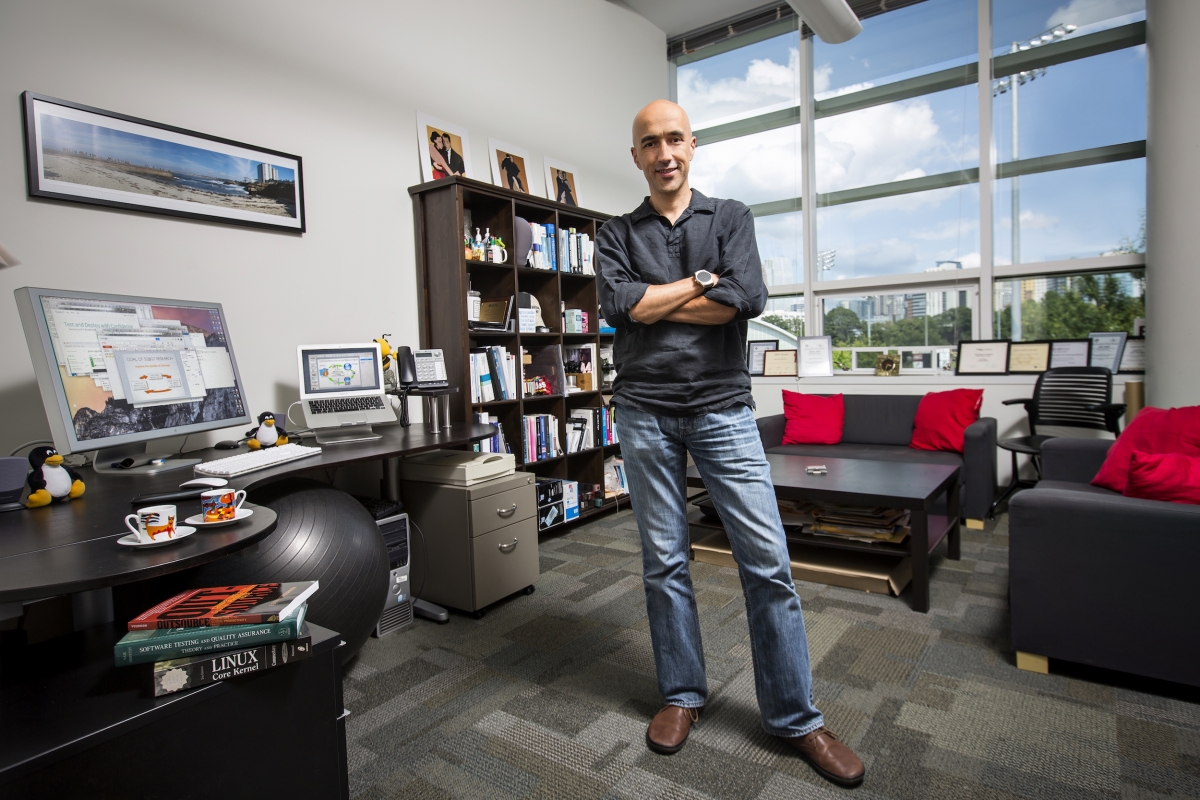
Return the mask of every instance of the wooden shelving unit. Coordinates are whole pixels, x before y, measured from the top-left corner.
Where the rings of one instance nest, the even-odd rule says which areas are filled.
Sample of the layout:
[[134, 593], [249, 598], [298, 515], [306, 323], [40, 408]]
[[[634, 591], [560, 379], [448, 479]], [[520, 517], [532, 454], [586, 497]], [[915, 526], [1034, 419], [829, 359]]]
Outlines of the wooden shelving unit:
[[[482, 403], [471, 402], [469, 356], [471, 348], [498, 345], [519, 356], [522, 347], [531, 355], [548, 346], [577, 346], [589, 343], [611, 345], [614, 337], [598, 333], [597, 277], [517, 266], [513, 249], [516, 218], [588, 234], [593, 239], [609, 215], [559, 203], [469, 179], [452, 177], [415, 186], [408, 190], [413, 199], [418, 270], [421, 347], [442, 349], [451, 385], [460, 389], [451, 399], [451, 421], [468, 421], [476, 411], [487, 411], [501, 423], [511, 451], [516, 455], [519, 468], [540, 476], [574, 480], [584, 485], [603, 484], [603, 459], [620, 451], [617, 445], [598, 447], [523, 465], [522, 418], [525, 414], [551, 413], [558, 419], [560, 439], [566, 443], [565, 420], [573, 408], [604, 405], [612, 392], [601, 390]], [[469, 330], [466, 313], [468, 286], [489, 298], [529, 292], [538, 298], [549, 333], [489, 332]], [[510, 247], [510, 260], [505, 265], [466, 260], [463, 247], [464, 209], [470, 209], [473, 227], [490, 230]], [[560, 310], [564, 302], [566, 307], [587, 312], [591, 334], [563, 334]], [[618, 502], [610, 500], [601, 508], [581, 508], [580, 521], [615, 508]]]

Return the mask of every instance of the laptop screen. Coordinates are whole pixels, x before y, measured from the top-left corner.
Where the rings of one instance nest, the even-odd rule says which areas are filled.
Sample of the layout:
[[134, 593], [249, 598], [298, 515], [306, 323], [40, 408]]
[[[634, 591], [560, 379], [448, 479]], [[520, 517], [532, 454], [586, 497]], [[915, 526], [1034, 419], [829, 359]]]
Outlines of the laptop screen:
[[377, 349], [369, 348], [303, 349], [301, 360], [304, 371], [304, 388], [307, 395], [331, 395], [345, 393], [368, 393], [381, 390]]

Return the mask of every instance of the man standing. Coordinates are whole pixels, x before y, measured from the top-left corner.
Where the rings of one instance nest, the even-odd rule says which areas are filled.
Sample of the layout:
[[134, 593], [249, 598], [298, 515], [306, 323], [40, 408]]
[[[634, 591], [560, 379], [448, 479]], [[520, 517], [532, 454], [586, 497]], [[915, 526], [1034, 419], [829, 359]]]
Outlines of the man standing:
[[688, 453], [692, 455], [725, 525], [737, 561], [746, 603], [757, 697], [765, 729], [793, 746], [825, 778], [848, 787], [861, 783], [865, 771], [860, 759], [828, 730], [813, 703], [807, 640], [768, 466], [752, 412], [751, 382], [745, 360], [747, 321], [762, 312], [766, 298], [751, 212], [740, 202], [708, 198], [689, 187], [688, 172], [697, 145], [685, 111], [673, 103], [656, 100], [634, 119], [632, 156], [648, 183], [650, 195], [634, 212], [608, 221], [597, 235], [600, 271], [600, 302], [605, 319], [616, 327], [614, 403], [620, 406], [620, 436], [633, 506], [642, 541], [644, 584], [659, 687], [667, 705], [655, 715], [646, 733], [649, 748], [668, 755], [682, 748], [707, 699], [707, 687], [697, 608], [688, 567], [685, 473]]

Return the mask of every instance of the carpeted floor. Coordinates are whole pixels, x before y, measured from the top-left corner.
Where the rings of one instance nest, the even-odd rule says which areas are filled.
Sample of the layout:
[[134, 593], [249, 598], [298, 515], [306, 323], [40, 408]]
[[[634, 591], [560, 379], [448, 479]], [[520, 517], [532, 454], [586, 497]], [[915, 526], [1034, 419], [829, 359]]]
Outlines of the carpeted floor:
[[[817, 777], [804, 762], [760, 730], [754, 694], [744, 606], [735, 570], [693, 563], [711, 690], [709, 706], [682, 753], [665, 758], [645, 747], [644, 729], [659, 703], [641, 585], [638, 534], [631, 512], [622, 511], [540, 544], [542, 573], [535, 595], [519, 596], [494, 607], [480, 622], [458, 614], [444, 627], [420, 620], [407, 630], [367, 643], [345, 680], [351, 789], [355, 798], [715, 798], [818, 798], [850, 796]], [[810, 643], [817, 701], [834, 730], [858, 752], [869, 771], [855, 798], [1127, 798], [1200, 797], [1200, 707], [1194, 694], [1168, 685], [1150, 693], [1117, 675], [1038, 675], [1016, 670], [1007, 643], [1007, 536], [1004, 518], [986, 532], [965, 531], [961, 562], [936, 558], [930, 612], [912, 613], [907, 600], [806, 583], [799, 584]]]

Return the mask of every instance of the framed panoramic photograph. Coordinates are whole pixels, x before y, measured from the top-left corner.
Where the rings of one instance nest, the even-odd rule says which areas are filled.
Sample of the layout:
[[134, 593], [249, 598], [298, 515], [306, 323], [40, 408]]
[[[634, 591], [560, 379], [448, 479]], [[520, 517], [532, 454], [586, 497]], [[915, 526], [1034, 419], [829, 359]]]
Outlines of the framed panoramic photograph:
[[302, 232], [306, 230], [303, 192], [302, 163], [300, 157], [74, 103], [26, 91], [23, 95], [28, 196], [242, 225]]
[[435, 118], [418, 111], [417, 118], [418, 148], [422, 166], [422, 179], [427, 182], [453, 176], [473, 178], [467, 133], [464, 127]]
[[577, 169], [573, 166], [548, 157], [544, 159], [547, 194], [548, 198], [567, 205], [578, 206], [580, 205], [577, 187]]
[[1010, 340], [962, 340], [958, 343], [956, 375], [1007, 375]]
[[491, 173], [494, 184], [517, 192], [530, 193], [529, 170], [530, 157], [528, 151], [489, 137], [489, 145]]
[[755, 340], [747, 342], [747, 363], [751, 376], [764, 376], [764, 356], [767, 351], [779, 350], [779, 342], [775, 340]]

